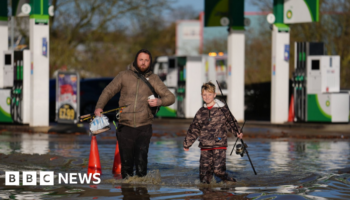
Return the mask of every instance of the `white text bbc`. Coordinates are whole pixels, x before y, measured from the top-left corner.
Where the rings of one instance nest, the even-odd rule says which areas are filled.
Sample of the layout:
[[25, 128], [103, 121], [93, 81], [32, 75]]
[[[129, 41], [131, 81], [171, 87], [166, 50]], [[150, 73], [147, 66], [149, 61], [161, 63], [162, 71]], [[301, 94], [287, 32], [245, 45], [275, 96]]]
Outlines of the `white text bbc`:
[[[91, 184], [91, 182], [94, 184], [98, 184], [101, 182], [100, 175], [99, 173], [92, 174], [72, 173], [58, 173], [57, 176], [58, 180], [58, 184], [78, 184], [78, 183], [78, 179], [82, 185], [84, 183]], [[6, 171], [5, 174], [5, 185], [19, 186], [20, 184], [20, 172], [18, 171]], [[37, 185], [37, 172], [35, 171], [23, 171], [22, 174], [22, 185]], [[55, 176], [53, 171], [40, 171], [39, 181], [40, 185], [54, 185], [54, 182]]]

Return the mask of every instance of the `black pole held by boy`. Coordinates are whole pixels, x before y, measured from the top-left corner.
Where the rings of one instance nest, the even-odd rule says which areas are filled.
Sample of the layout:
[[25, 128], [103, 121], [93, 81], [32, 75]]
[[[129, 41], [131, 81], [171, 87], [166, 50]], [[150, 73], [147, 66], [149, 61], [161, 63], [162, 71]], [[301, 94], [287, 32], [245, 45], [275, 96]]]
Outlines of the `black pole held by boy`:
[[[247, 146], [244, 142], [242, 138], [243, 137], [238, 137], [232, 150], [230, 155], [232, 155], [232, 152], [236, 144], [238, 139], [240, 138], [242, 146], [242, 150], [241, 157], [243, 157], [244, 153], [246, 153], [253, 170], [256, 176], [257, 174], [255, 170], [254, 166], [251, 160], [248, 152], [246, 148], [247, 148]], [[227, 103], [226, 106], [229, 112], [231, 118], [234, 119], [234, 117], [230, 110], [229, 109]], [[223, 94], [221, 88], [217, 80], [217, 83], [221, 93], [222, 96]], [[244, 123], [240, 131], [241, 132], [242, 132], [245, 122]], [[238, 130], [237, 125], [236, 127], [235, 126], [237, 132]]]

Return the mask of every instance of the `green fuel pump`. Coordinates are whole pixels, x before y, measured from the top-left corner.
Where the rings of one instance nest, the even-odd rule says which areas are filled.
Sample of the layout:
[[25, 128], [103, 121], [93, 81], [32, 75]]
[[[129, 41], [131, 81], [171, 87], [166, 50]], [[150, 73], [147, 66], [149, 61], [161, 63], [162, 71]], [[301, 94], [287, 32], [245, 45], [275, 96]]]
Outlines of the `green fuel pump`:
[[324, 44], [317, 42], [295, 42], [295, 71], [293, 74], [294, 99], [294, 122], [320, 122], [343, 123], [349, 123], [349, 94], [340, 92], [340, 56], [336, 55], [324, 55]]

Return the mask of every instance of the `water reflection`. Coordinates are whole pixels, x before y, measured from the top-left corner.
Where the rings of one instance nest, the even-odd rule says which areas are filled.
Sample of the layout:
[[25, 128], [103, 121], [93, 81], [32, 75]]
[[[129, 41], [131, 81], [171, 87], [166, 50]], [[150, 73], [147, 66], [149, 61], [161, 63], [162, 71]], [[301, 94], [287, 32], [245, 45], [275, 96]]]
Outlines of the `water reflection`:
[[235, 195], [234, 196], [233, 192], [225, 191], [221, 191], [227, 189], [225, 188], [220, 188], [220, 190], [215, 189], [211, 188], [201, 188], [200, 191], [202, 191], [201, 199], [209, 199], [207, 200], [216, 199], [229, 199], [234, 197]]
[[194, 142], [192, 146], [189, 150], [190, 151], [184, 152], [184, 162], [182, 163], [184, 166], [191, 167], [199, 167], [200, 153], [200, 148], [198, 147], [199, 143], [198, 140]]
[[9, 141], [10, 139], [11, 141], [11, 135], [0, 135], [0, 153], [5, 154], [10, 154], [13, 150], [15, 148], [11, 147], [11, 144], [14, 144]]
[[[345, 167], [349, 162], [350, 142], [346, 140], [339, 141], [325, 140], [282, 140], [266, 140], [250, 139], [246, 141], [249, 146], [248, 150], [257, 172], [286, 171], [291, 171], [297, 166], [308, 168], [315, 172], [332, 170]], [[28, 154], [45, 154], [49, 153], [65, 157], [78, 158], [89, 158], [90, 142], [88, 136], [63, 135], [35, 134], [0, 134], [0, 153], [5, 154], [17, 153]], [[179, 166], [194, 169], [199, 167], [200, 150], [198, 147], [198, 141], [195, 142], [188, 152], [184, 152], [182, 148], [182, 138], [172, 138], [161, 140], [153, 140], [150, 145], [149, 156], [149, 164], [161, 164], [171, 166]], [[251, 167], [246, 155], [242, 158], [233, 152], [232, 156], [229, 155], [235, 141], [232, 137], [228, 142], [227, 159], [227, 169], [234, 171], [247, 171], [251, 172]], [[98, 138], [99, 151], [103, 161], [110, 161], [114, 156], [115, 140], [101, 138]]]
[[270, 166], [271, 169], [278, 170], [285, 170], [285, 168], [290, 161], [289, 150], [289, 143], [286, 141], [271, 141], [270, 144], [270, 154], [268, 159], [271, 161]]
[[342, 168], [342, 164], [346, 163], [349, 161], [349, 157], [345, 156], [350, 154], [349, 145], [349, 143], [343, 142], [333, 142], [329, 143], [321, 143], [322, 146], [318, 149], [319, 155], [318, 154], [318, 159], [323, 161], [323, 165], [329, 170]]
[[42, 197], [46, 195], [48, 195], [52, 192], [37, 192], [23, 191], [9, 190], [5, 190], [0, 193], [0, 199], [43, 199]]
[[[252, 194], [247, 197], [260, 199], [271, 198], [270, 194], [288, 194], [289, 196], [277, 195], [276, 198], [297, 198], [301, 199], [305, 197], [350, 198], [348, 190], [350, 183], [350, 176], [347, 171], [344, 176], [336, 175], [338, 169], [344, 169], [350, 165], [350, 140], [319, 140], [311, 139], [307, 140], [293, 139], [246, 139], [250, 156], [258, 175], [254, 174], [246, 155], [241, 157], [233, 152], [232, 156], [229, 155], [236, 138], [232, 138], [228, 141], [227, 160], [227, 169], [230, 175], [236, 176], [239, 182], [233, 187], [223, 191], [217, 188], [226, 188], [225, 184], [219, 183], [211, 185], [211, 189], [203, 187], [199, 184], [199, 165], [200, 151], [197, 140], [188, 152], [184, 152], [182, 147], [183, 137], [167, 138], [155, 138], [151, 141], [149, 153], [149, 171], [158, 170], [160, 178], [159, 183], [152, 185], [159, 185], [159, 189], [149, 190], [150, 183], [142, 183], [136, 187], [137, 182], [130, 185], [117, 184], [122, 186], [119, 192], [125, 197], [141, 199], [157, 198], [154, 194], [159, 194], [159, 198], [165, 197], [165, 193], [177, 191], [180, 187], [187, 187], [179, 193], [179, 198], [184, 198], [190, 196], [189, 194], [183, 195], [191, 189], [192, 194], [199, 198], [212, 198], [216, 197], [229, 198], [233, 195]], [[32, 154], [44, 155], [49, 154], [48, 159], [56, 155], [61, 156], [72, 161], [67, 165], [56, 170], [65, 171], [75, 169], [85, 172], [90, 150], [90, 137], [86, 135], [59, 135], [37, 134], [2, 134], [0, 136], [0, 153], [10, 156], [15, 153], [28, 154], [28, 158]], [[115, 147], [115, 139], [114, 134], [102, 135], [97, 138], [104, 180], [113, 178], [112, 170]], [[27, 195], [12, 190], [15, 195]], [[31, 163], [23, 163], [23, 167], [29, 167]], [[0, 164], [5, 166], [4, 160], [0, 160]], [[40, 161], [36, 161], [36, 165], [40, 167]], [[165, 186], [174, 188], [165, 190]], [[291, 195], [292, 193], [301, 195]]]
[[124, 200], [132, 200], [137, 199], [144, 200], [148, 200], [150, 199], [150, 195], [146, 187], [135, 186], [131, 186], [123, 185], [121, 188], [122, 193], [123, 197]]
[[44, 154], [48, 152], [49, 148], [49, 135], [47, 134], [22, 134], [21, 137], [21, 147], [20, 152], [26, 154]]

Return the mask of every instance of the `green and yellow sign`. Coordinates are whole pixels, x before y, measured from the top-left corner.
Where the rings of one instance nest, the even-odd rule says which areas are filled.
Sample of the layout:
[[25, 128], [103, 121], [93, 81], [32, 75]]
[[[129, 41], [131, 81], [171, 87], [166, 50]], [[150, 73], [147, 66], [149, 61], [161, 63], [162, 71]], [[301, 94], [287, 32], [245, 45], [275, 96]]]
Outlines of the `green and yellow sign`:
[[319, 0], [291, 0], [289, 1], [284, 1], [283, 8], [283, 23], [287, 24], [302, 23], [315, 22], [319, 21]]
[[7, 6], [8, 8], [7, 0], [4, 0], [0, 1], [0, 21], [8, 21], [8, 11]]
[[244, 30], [244, 0], [205, 0], [205, 13], [204, 26], [208, 27], [219, 26], [228, 26], [236, 30]]
[[49, 1], [47, 0], [30, 0], [30, 4], [31, 8], [30, 18], [35, 19], [35, 24], [42, 24], [47, 25], [49, 21], [49, 16], [48, 12], [49, 6]]

